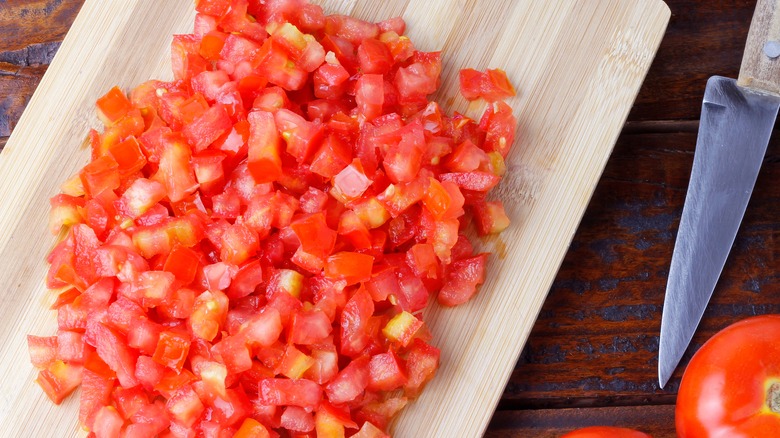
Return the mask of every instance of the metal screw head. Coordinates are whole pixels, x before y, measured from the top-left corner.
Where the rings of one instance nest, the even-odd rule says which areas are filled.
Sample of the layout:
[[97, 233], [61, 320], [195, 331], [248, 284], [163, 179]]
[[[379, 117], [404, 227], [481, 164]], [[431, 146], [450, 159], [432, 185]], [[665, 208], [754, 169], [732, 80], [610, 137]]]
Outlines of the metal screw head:
[[763, 50], [766, 56], [772, 59], [776, 59], [776, 58], [780, 57], [780, 42], [774, 41], [769, 41], [764, 45]]

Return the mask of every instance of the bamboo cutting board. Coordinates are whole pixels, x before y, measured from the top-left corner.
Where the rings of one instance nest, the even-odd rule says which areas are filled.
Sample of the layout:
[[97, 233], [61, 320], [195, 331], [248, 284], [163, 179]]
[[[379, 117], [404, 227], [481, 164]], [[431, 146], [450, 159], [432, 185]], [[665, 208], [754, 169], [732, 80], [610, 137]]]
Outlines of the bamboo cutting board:
[[[326, 12], [342, 12], [373, 20], [403, 15], [416, 48], [444, 51], [443, 86], [437, 98], [450, 108], [478, 117], [483, 107], [478, 103], [469, 104], [457, 94], [457, 71], [464, 67], [505, 69], [520, 94], [510, 102], [519, 118], [518, 139], [508, 160], [509, 174], [493, 194], [504, 201], [513, 225], [499, 237], [482, 241], [480, 246], [497, 254], [490, 258], [487, 280], [477, 298], [456, 309], [431, 308], [425, 316], [434, 334], [434, 344], [442, 349], [442, 367], [421, 397], [406, 408], [394, 427], [395, 437], [473, 437], [484, 431], [556, 273], [662, 37], [671, 12], [661, 0], [395, 0], [321, 0]], [[169, 48], [172, 33], [190, 33], [194, 16], [193, 1], [121, 0], [87, 0], [0, 157], [0, 362], [0, 434], [4, 437], [83, 436], [77, 425], [78, 394], [70, 397], [59, 407], [53, 406], [34, 382], [36, 372], [27, 358], [26, 333], [49, 336], [56, 331], [56, 312], [47, 310], [54, 297], [44, 289], [45, 256], [55, 241], [47, 230], [48, 199], [58, 191], [59, 184], [88, 162], [88, 152], [82, 145], [88, 128], [99, 126], [92, 103], [115, 83], [127, 89], [149, 78], [170, 79]]]

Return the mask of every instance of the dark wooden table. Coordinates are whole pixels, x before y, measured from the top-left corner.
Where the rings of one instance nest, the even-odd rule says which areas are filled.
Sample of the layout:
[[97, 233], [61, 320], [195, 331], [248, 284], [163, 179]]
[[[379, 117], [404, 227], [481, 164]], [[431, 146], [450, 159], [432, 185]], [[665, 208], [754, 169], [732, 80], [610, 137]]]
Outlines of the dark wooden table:
[[[556, 437], [576, 427], [601, 424], [634, 427], [659, 437], [674, 437], [674, 405], [683, 367], [679, 368], [664, 391], [658, 388], [656, 376], [661, 312], [668, 269], [693, 157], [701, 101], [707, 77], [714, 74], [736, 77], [755, 0], [666, 0], [673, 12], [666, 36], [583, 219], [491, 423], [487, 437]], [[780, 137], [774, 135], [743, 224], [714, 296], [682, 365], [714, 332], [746, 316], [780, 312], [776, 270], [780, 235], [780, 184]], [[0, 148], [6, 141], [84, 0], [0, 0]]]

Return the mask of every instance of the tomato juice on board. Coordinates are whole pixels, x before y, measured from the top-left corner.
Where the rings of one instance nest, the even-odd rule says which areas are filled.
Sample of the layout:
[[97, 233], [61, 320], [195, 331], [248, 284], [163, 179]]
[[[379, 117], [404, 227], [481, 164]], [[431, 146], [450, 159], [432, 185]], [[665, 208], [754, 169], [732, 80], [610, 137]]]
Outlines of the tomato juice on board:
[[487, 197], [506, 171], [504, 160], [514, 140], [516, 120], [504, 99], [516, 93], [502, 70], [461, 70], [460, 81], [463, 96], [490, 102], [480, 121], [445, 113], [428, 96], [440, 86], [441, 53], [417, 51], [405, 34], [405, 22], [397, 17], [375, 24], [347, 16], [325, 15], [320, 7], [301, 0], [198, 0], [193, 34], [173, 36], [171, 50], [174, 81], [149, 80], [126, 93], [115, 86], [96, 102], [103, 129], [90, 131], [91, 161], [51, 199], [50, 230], [65, 236], [49, 254], [48, 288], [61, 291], [55, 303], [59, 332], [51, 337], [27, 336], [32, 363], [40, 369], [37, 382], [56, 404], [81, 385], [79, 422], [95, 436], [336, 436], [385, 437], [389, 421], [433, 378], [441, 356], [420, 313], [432, 298], [449, 307], [469, 301], [485, 278], [488, 254], [475, 252], [464, 231], [472, 217], [479, 235], [498, 233], [510, 225], [501, 202]]

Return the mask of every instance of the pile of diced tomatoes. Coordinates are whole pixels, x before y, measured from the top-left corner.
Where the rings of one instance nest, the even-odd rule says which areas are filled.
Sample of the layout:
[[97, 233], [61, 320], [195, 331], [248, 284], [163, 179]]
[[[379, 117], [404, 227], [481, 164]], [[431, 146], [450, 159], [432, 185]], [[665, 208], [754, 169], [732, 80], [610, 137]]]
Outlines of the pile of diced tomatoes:
[[502, 70], [462, 70], [460, 77], [464, 97], [489, 101], [481, 120], [445, 115], [428, 96], [440, 86], [441, 54], [417, 51], [405, 34], [405, 22], [397, 17], [376, 24], [345, 16], [325, 16], [321, 7], [298, 0], [198, 0], [193, 34], [172, 37], [173, 82], [147, 81], [126, 94], [116, 87], [96, 101], [104, 132], [90, 131], [91, 162], [62, 186], [62, 192], [51, 199], [50, 229], [63, 237], [49, 255], [48, 287], [60, 292], [54, 304], [59, 327], [55, 337], [28, 336], [32, 364], [40, 369], [37, 382], [56, 404], [81, 385], [79, 423], [96, 437], [384, 437], [391, 418], [419, 393], [438, 367], [439, 356], [420, 314], [433, 296], [445, 307], [468, 302], [484, 279], [487, 253], [476, 254], [463, 231], [472, 217], [480, 235], [500, 232], [510, 224], [500, 201], [487, 200], [487, 193], [501, 180], [516, 124], [511, 108], [501, 100], [515, 93]]

